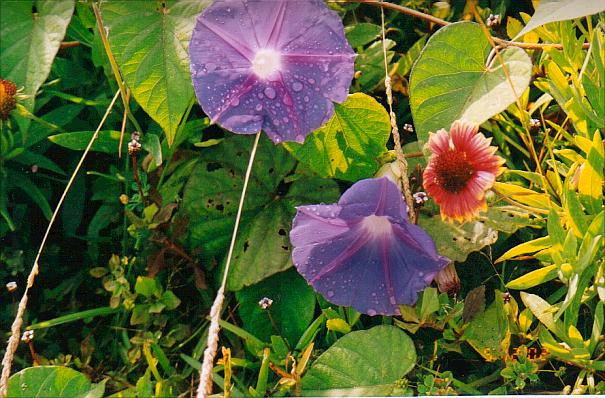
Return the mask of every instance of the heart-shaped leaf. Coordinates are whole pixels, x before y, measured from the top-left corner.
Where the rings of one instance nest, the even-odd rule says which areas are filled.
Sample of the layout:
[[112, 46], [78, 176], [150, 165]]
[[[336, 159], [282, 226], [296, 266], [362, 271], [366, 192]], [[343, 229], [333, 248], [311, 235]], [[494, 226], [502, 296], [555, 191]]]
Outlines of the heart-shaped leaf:
[[379, 166], [377, 159], [380, 155], [386, 152], [386, 144], [390, 135], [390, 121], [387, 113], [383, 106], [370, 96], [360, 93], [356, 93], [349, 96], [343, 104], [335, 104], [335, 113], [326, 125], [307, 137], [303, 144], [289, 143], [284, 144], [298, 160], [305, 163], [314, 171], [323, 177], [332, 177], [352, 181], [370, 177], [376, 172]]
[[571, 0], [540, 0], [534, 14], [528, 24], [514, 37], [520, 37], [525, 34], [538, 27], [547, 23], [572, 19], [594, 14], [605, 11], [605, 2], [601, 1]]
[[177, 128], [193, 96], [189, 67], [188, 45], [197, 15], [209, 4], [208, 0], [193, 1], [185, 0], [176, 0], [159, 2], [153, 1], [122, 1], [103, 2], [102, 14], [104, 22], [109, 31], [108, 37], [112, 51], [125, 80], [137, 102], [165, 131], [169, 144], [174, 140]]
[[[24, 94], [29, 95], [22, 103], [29, 111], [33, 111], [36, 93], [49, 74], [53, 61], [62, 41], [74, 10], [74, 0], [61, 1], [45, 0], [36, 1], [34, 9], [32, 1], [0, 1], [0, 53], [2, 57], [0, 64], [0, 76], [4, 79], [12, 80], [18, 87], [24, 87]], [[26, 130], [29, 125], [29, 119], [20, 119], [21, 129]]]
[[[264, 137], [260, 141], [248, 190], [227, 286], [231, 290], [237, 290], [260, 281], [291, 266], [291, 248], [288, 236], [296, 205], [336, 201], [338, 190], [335, 182], [311, 177], [302, 177], [288, 184], [283, 179], [295, 168], [296, 162], [283, 147], [274, 145]], [[251, 137], [231, 135], [218, 145], [202, 150], [199, 161], [192, 170], [184, 190], [182, 205], [188, 215], [190, 236], [194, 245], [201, 246], [203, 256], [222, 258], [229, 243], [248, 161], [249, 149], [252, 144]]]
[[[279, 335], [285, 338], [292, 348], [313, 319], [315, 304], [315, 294], [306, 281], [292, 268], [286, 271], [272, 276], [254, 285], [238, 291], [236, 295], [239, 305], [239, 314], [244, 324], [245, 329], [264, 341], [270, 341], [272, 335]], [[265, 297], [271, 299], [272, 303], [268, 309], [261, 309], [259, 301]]]
[[25, 369], [11, 376], [8, 382], [8, 387], [7, 396], [16, 398], [23, 397], [46, 397], [69, 398], [81, 397], [92, 398], [98, 398], [102, 397], [105, 389], [105, 383], [93, 384], [81, 373], [70, 368], [58, 366], [38, 366]]
[[461, 119], [480, 124], [497, 114], [503, 111], [521, 95], [529, 85], [532, 65], [531, 60], [522, 49], [515, 47], [508, 48], [495, 57], [489, 67], [484, 66], [491, 47], [480, 26], [469, 22], [461, 22], [449, 25], [441, 29], [430, 38], [412, 70], [410, 81], [410, 105], [418, 137], [421, 142], [427, 142], [429, 132], [435, 132], [442, 128], [448, 129], [453, 121]]
[[393, 393], [396, 386], [396, 381], [402, 378], [415, 366], [416, 358], [416, 350], [410, 337], [400, 329], [393, 326], [381, 325], [368, 330], [351, 332], [340, 339], [326, 351], [316, 359], [302, 380], [303, 390], [303, 395], [312, 396], [332, 395], [337, 396], [369, 396], [376, 395], [387, 396]]

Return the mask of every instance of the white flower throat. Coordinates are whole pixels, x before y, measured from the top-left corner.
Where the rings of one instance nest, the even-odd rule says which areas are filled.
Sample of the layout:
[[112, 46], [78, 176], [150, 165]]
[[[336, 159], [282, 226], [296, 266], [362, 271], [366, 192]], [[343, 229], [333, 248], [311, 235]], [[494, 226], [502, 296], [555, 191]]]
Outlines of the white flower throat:
[[369, 234], [375, 238], [379, 238], [392, 233], [392, 227], [391, 223], [386, 216], [380, 216], [372, 215], [364, 218], [362, 225], [366, 230]]
[[281, 67], [281, 58], [280, 53], [272, 49], [264, 48], [257, 51], [253, 60], [252, 61], [252, 69], [256, 76], [264, 80], [268, 78], [273, 74], [279, 71]]

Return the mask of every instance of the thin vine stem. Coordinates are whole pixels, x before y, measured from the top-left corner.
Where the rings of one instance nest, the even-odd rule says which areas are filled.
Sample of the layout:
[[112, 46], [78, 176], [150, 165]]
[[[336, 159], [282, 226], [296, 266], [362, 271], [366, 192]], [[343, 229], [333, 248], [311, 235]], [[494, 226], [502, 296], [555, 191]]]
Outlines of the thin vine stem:
[[211, 393], [212, 383], [213, 362], [217, 352], [218, 344], [218, 334], [220, 330], [220, 315], [224, 298], [224, 293], [240, 222], [245, 198], [254, 160], [260, 139], [261, 132], [259, 131], [256, 135], [250, 156], [245, 176], [236, 217], [226, 261], [221, 284], [210, 311], [210, 318], [211, 322], [208, 331], [207, 347], [204, 352], [204, 356], [202, 366], [200, 370], [200, 381], [198, 386], [197, 395], [198, 398], [205, 398]]
[[39, 272], [39, 261], [43, 252], [48, 237], [66, 197], [76, 177], [101, 129], [110, 113], [120, 93], [119, 89], [114, 96], [98, 126], [90, 140], [70, 178], [58, 202], [52, 215], [40, 245], [31, 270], [28, 277], [26, 287], [18, 307], [17, 314], [11, 328], [11, 333], [2, 362], [3, 367], [0, 382], [0, 397], [4, 398], [7, 394], [8, 383], [14, 354], [18, 346], [20, 339], [20, 333], [24, 314], [27, 307], [29, 290], [33, 285], [36, 277]]
[[[441, 26], [446, 26], [452, 23], [432, 15], [415, 10], [411, 8], [380, 0], [334, 0], [338, 3], [358, 3], [367, 4], [393, 10], [397, 12]], [[556, 43], [531, 43], [511, 41], [491, 36], [492, 40], [499, 45], [506, 47], [511, 46], [527, 49], [539, 50], [542, 49], [563, 49], [563, 45]], [[589, 47], [589, 43], [583, 43], [582, 48], [586, 49]]]
[[385, 71], [385, 89], [387, 97], [387, 101], [389, 108], [389, 114], [391, 127], [391, 131], [395, 145], [395, 151], [400, 171], [401, 184], [403, 189], [404, 196], [406, 201], [409, 219], [414, 225], [416, 222], [416, 213], [414, 210], [414, 202], [410, 188], [410, 185], [408, 177], [408, 164], [401, 145], [401, 140], [396, 120], [396, 116], [392, 107], [393, 100], [391, 82], [388, 68], [388, 64], [386, 43], [385, 22], [384, 9], [381, 8], [382, 45]]

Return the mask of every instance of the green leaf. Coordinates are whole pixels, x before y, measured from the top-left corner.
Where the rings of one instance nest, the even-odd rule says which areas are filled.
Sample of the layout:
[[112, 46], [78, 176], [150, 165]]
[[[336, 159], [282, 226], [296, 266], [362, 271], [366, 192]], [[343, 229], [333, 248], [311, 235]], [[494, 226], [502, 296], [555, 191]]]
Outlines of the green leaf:
[[[0, 64], [0, 75], [4, 79], [12, 80], [19, 87], [24, 87], [23, 93], [29, 97], [21, 102], [31, 113], [34, 109], [35, 95], [42, 84], [48, 77], [53, 61], [62, 41], [74, 10], [74, 0], [61, 1], [47, 0], [39, 0], [35, 2], [36, 14], [32, 13], [33, 2], [23, 1], [0, 1], [0, 53], [2, 57]], [[21, 125], [23, 131], [30, 125], [28, 121]]]
[[552, 246], [551, 242], [550, 237], [546, 236], [522, 243], [512, 248], [506, 252], [499, 258], [494, 262], [497, 263], [508, 260], [521, 255], [530, 253], [534, 253]]
[[[385, 75], [383, 43], [379, 40], [373, 43], [367, 48], [359, 53], [355, 61], [355, 70], [361, 72], [361, 76], [357, 80], [358, 83], [363, 91], [371, 91], [378, 86], [379, 83], [384, 81]], [[386, 38], [385, 43], [387, 50], [387, 62], [390, 64], [395, 52], [391, 50], [397, 44], [393, 41]]]
[[508, 330], [507, 316], [504, 310], [504, 304], [501, 291], [495, 290], [495, 301], [482, 313], [478, 314], [469, 324], [468, 328], [464, 332], [464, 337], [469, 343], [482, 357], [491, 362], [504, 356], [507, 342], [510, 337]]
[[[229, 290], [237, 290], [260, 281], [291, 266], [291, 248], [288, 236], [296, 205], [336, 201], [338, 197], [336, 182], [312, 177], [302, 177], [291, 183], [284, 183], [284, 178], [294, 169], [296, 162], [283, 147], [274, 145], [264, 136], [260, 141], [246, 198], [239, 232], [227, 285]], [[201, 246], [203, 254], [209, 258], [223, 256], [229, 243], [248, 161], [249, 149], [252, 143], [251, 137], [232, 135], [217, 145], [200, 151], [200, 160], [191, 172], [184, 190], [182, 205], [189, 220], [190, 237], [194, 246]]]
[[7, 185], [10, 187], [18, 188], [27, 194], [30, 198], [40, 209], [47, 220], [50, 220], [53, 212], [44, 193], [24, 174], [11, 170], [10, 179]]
[[426, 321], [432, 313], [438, 311], [440, 306], [439, 301], [437, 289], [429, 287], [424, 290], [420, 302], [420, 308], [419, 317], [421, 321]]
[[369, 23], [358, 23], [345, 27], [345, 34], [348, 41], [350, 45], [354, 48], [362, 46], [370, 42], [375, 39], [379, 36], [381, 31], [381, 27], [377, 25]]
[[566, 340], [566, 334], [561, 322], [555, 320], [553, 313], [550, 311], [551, 305], [546, 301], [537, 295], [521, 292], [520, 294], [523, 302], [530, 310], [536, 318], [558, 337], [563, 340]]
[[[271, 336], [277, 334], [285, 338], [291, 348], [297, 342], [313, 319], [315, 304], [315, 294], [306, 282], [294, 269], [274, 275], [252, 286], [243, 289], [237, 292], [236, 296], [239, 303], [239, 314], [244, 324], [244, 328], [262, 340], [268, 341]], [[264, 311], [259, 305], [259, 301], [265, 297], [274, 301], [269, 308]]]
[[458, 262], [463, 262], [471, 252], [477, 251], [484, 247], [495, 243], [498, 238], [498, 231], [512, 233], [520, 228], [531, 224], [528, 215], [517, 208], [505, 206], [491, 207], [486, 213], [482, 213], [476, 221], [461, 224], [444, 221], [438, 215], [430, 217], [421, 212], [419, 224], [434, 240], [440, 254]]
[[179, 124], [193, 96], [189, 67], [188, 45], [197, 15], [210, 3], [206, 0], [195, 1], [183, 0], [172, 0], [162, 2], [150, 1], [122, 1], [103, 2], [102, 15], [106, 26], [109, 30], [109, 42], [124, 79], [131, 90], [135, 99], [141, 106], [165, 131], [169, 145], [173, 141]]
[[144, 296], [148, 298], [154, 295], [159, 296], [161, 292], [161, 288], [158, 282], [153, 278], [146, 277], [142, 276], [138, 276], [136, 280], [135, 288], [135, 292]]
[[558, 274], [559, 265], [551, 265], [530, 272], [518, 278], [507, 283], [506, 287], [510, 289], [520, 290], [524, 290], [541, 284], [556, 278]]
[[352, 332], [344, 336], [316, 359], [302, 380], [303, 395], [308, 396], [337, 395], [342, 396], [360, 396], [377, 395], [388, 396], [396, 387], [396, 381], [405, 376], [415, 366], [416, 354], [414, 344], [407, 334], [395, 326], [380, 325], [367, 330]]
[[605, 4], [601, 1], [571, 0], [540, 0], [534, 14], [528, 24], [514, 37], [518, 37], [538, 27], [547, 23], [578, 18], [589, 15], [595, 14], [605, 10]]
[[601, 211], [603, 203], [603, 193], [602, 189], [604, 177], [605, 157], [605, 152], [603, 142], [598, 130], [593, 137], [592, 147], [589, 152], [586, 160], [581, 171], [578, 185], [578, 189], [581, 195], [588, 204], [588, 211], [592, 214], [596, 214]]
[[166, 305], [167, 309], [170, 310], [174, 309], [180, 305], [181, 301], [172, 291], [168, 290], [162, 294], [161, 300], [162, 303]]
[[[480, 124], [503, 111], [521, 95], [529, 85], [532, 65], [531, 60], [521, 48], [510, 47], [500, 53], [500, 57], [495, 57], [491, 67], [484, 66], [491, 47], [479, 24], [461, 21], [442, 28], [430, 38], [412, 70], [410, 80], [410, 105], [419, 141], [427, 142], [429, 132], [434, 132], [443, 128], [448, 129], [453, 121], [461, 119]], [[515, 90], [511, 89], [507, 74], [512, 82]]]
[[24, 369], [10, 377], [8, 384], [7, 396], [14, 398], [24, 397], [45, 397], [68, 398], [102, 398], [105, 389], [104, 383], [92, 384], [85, 375], [70, 368], [58, 366], [38, 366]]
[[[83, 151], [87, 146], [95, 131], [80, 131], [78, 132], [71, 132], [58, 134], [49, 136], [48, 139], [52, 142], [66, 148], [79, 151]], [[105, 130], [99, 132], [97, 138], [90, 149], [93, 151], [108, 153], [117, 153], [118, 151], [120, 132], [113, 130]], [[126, 138], [123, 143], [123, 150], [126, 148], [127, 142]]]
[[343, 104], [335, 104], [335, 113], [327, 124], [307, 137], [303, 144], [291, 143], [283, 144], [296, 158], [307, 165], [322, 177], [330, 177], [352, 181], [373, 176], [379, 167], [378, 157], [386, 152], [386, 144], [390, 135], [390, 121], [387, 113], [383, 106], [370, 96], [360, 93], [356, 93], [349, 96]]

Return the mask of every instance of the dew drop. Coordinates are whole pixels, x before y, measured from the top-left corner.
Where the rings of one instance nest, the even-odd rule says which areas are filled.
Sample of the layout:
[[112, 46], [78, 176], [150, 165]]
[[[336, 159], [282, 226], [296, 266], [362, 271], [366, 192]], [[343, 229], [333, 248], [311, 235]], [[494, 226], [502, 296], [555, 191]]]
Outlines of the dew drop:
[[291, 97], [289, 95], [285, 95], [283, 98], [283, 103], [287, 106], [292, 106], [293, 104]]
[[264, 97], [264, 95], [263, 94], [259, 92], [257, 95], [258, 98], [262, 100]]
[[293, 91], [298, 92], [302, 90], [303, 88], [303, 87], [302, 83], [298, 82], [294, 82], [292, 85], [292, 87]]
[[276, 93], [274, 89], [271, 87], [267, 87], [264, 89], [264, 93], [269, 99], [273, 99], [276, 97]]
[[237, 107], [240, 103], [240, 99], [238, 97], [234, 97], [231, 101], [230, 104], [235, 107]]
[[308, 103], [310, 100], [309, 96], [304, 96], [303, 101], [304, 99], [304, 102]]
[[257, 111], [261, 111], [263, 107], [262, 108], [262, 104], [258, 104], [255, 106], [255, 110]]
[[309, 84], [315, 84], [316, 81], [314, 80], [316, 79], [310, 78], [308, 80]]
[[334, 295], [334, 291], [330, 290], [327, 292], [327, 296], [330, 298], [332, 298]]
[[368, 309], [367, 312], [368, 315], [371, 316], [375, 316], [377, 313], [377, 311], [373, 309]]

